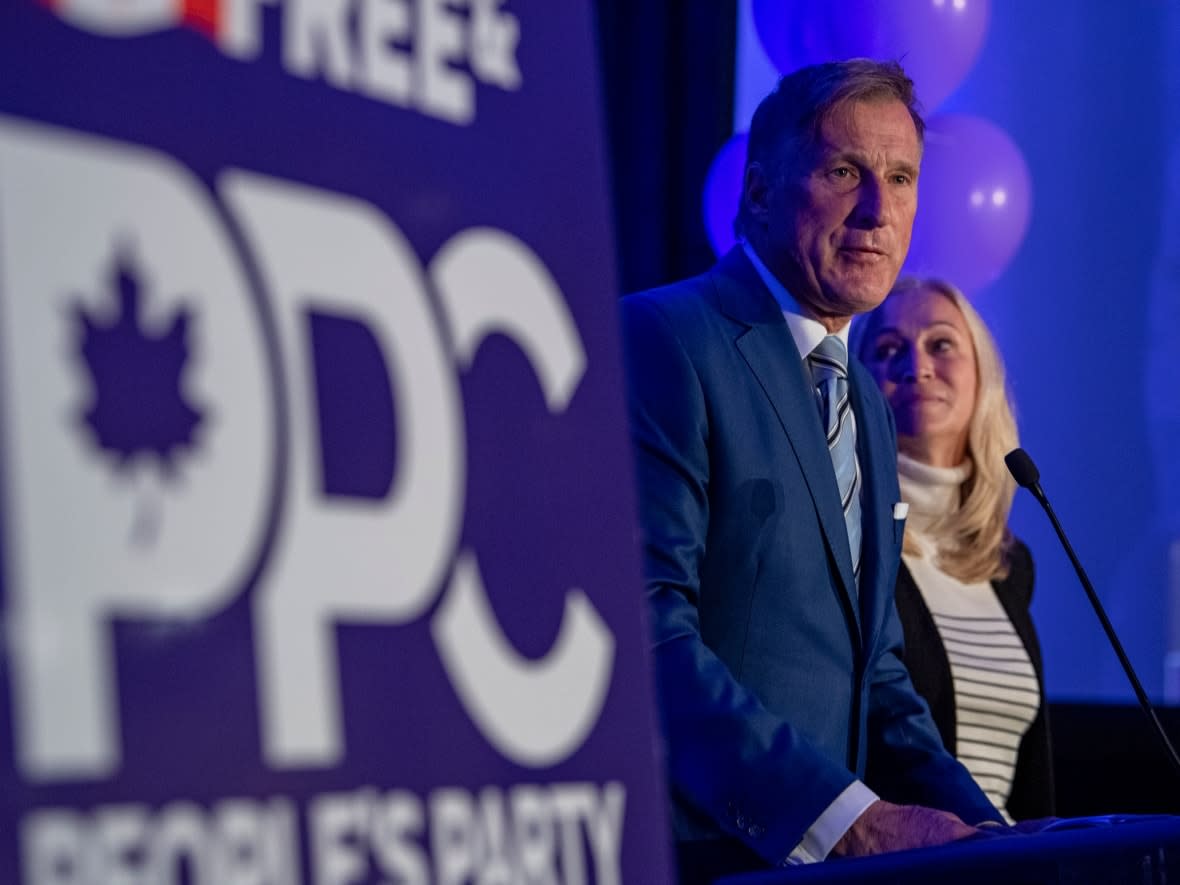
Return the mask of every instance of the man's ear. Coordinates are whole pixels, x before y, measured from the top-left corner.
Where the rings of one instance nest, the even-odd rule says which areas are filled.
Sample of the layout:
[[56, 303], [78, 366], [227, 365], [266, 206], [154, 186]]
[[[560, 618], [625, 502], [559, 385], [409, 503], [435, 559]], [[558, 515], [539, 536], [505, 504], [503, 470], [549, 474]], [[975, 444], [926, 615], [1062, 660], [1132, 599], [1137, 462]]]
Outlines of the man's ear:
[[742, 197], [748, 214], [751, 218], [760, 224], [764, 224], [768, 211], [768, 204], [770, 193], [770, 180], [765, 168], [758, 160], [748, 164], [745, 170], [743, 181]]

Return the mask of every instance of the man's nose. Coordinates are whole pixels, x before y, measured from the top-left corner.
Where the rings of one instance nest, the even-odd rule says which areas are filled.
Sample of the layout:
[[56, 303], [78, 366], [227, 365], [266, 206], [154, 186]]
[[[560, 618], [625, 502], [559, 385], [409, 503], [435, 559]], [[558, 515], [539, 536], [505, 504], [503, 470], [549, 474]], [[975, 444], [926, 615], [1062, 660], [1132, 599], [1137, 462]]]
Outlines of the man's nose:
[[883, 182], [875, 176], [868, 175], [862, 179], [858, 192], [858, 198], [854, 213], [856, 227], [867, 228], [883, 227], [889, 222], [893, 208], [888, 190]]

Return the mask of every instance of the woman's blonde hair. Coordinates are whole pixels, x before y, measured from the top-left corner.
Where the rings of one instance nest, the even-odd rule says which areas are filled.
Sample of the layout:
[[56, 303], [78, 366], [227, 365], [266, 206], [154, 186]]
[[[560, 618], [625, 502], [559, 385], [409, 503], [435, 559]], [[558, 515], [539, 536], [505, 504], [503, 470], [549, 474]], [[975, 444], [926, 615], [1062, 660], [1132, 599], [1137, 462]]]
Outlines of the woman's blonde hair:
[[[977, 383], [975, 406], [968, 428], [967, 454], [974, 468], [962, 485], [960, 509], [936, 521], [930, 528], [939, 544], [939, 567], [965, 583], [1003, 579], [1010, 572], [1008, 555], [1013, 539], [1007, 525], [1016, 485], [1004, 464], [1004, 456], [1019, 445], [1013, 406], [1006, 385], [1004, 367], [997, 346], [981, 317], [958, 288], [938, 278], [902, 277], [887, 297], [926, 288], [948, 298], [961, 312], [972, 341], [976, 359]], [[857, 355], [863, 354], [870, 341], [880, 307], [856, 323], [854, 348]], [[918, 550], [907, 535], [904, 550], [914, 554]]]

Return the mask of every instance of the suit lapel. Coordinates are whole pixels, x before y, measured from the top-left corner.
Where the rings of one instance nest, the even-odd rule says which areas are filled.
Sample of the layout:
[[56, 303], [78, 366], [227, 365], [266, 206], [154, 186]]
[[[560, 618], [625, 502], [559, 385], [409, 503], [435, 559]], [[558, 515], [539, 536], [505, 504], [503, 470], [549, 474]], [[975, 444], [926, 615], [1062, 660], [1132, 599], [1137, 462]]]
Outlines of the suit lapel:
[[739, 246], [722, 259], [715, 271], [721, 309], [727, 316], [748, 327], [735, 338], [735, 345], [766, 395], [791, 445], [808, 488], [829, 553], [836, 565], [846, 608], [855, 631], [860, 635], [860, 619], [847, 534], [837, 485], [826, 440], [821, 427], [813, 388], [780, 308]]
[[894, 519], [893, 506], [900, 498], [891, 492], [896, 476], [895, 442], [887, 430], [889, 426], [881, 398], [875, 395], [875, 383], [869, 374], [855, 359], [850, 359], [850, 396], [857, 423], [857, 452], [862, 474], [862, 547], [861, 606], [866, 635], [866, 645], [870, 647], [884, 620], [887, 601], [891, 599], [889, 591], [897, 576], [892, 566], [901, 539], [894, 534], [899, 525]]

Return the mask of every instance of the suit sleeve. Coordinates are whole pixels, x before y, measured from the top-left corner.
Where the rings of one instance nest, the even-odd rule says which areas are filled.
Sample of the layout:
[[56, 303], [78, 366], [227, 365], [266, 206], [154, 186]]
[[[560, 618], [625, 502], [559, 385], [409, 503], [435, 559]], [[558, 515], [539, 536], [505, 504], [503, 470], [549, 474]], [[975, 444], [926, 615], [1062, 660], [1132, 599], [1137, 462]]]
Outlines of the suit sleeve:
[[866, 780], [884, 799], [900, 804], [919, 804], [952, 812], [973, 826], [986, 820], [1004, 820], [962, 764], [945, 749], [926, 703], [916, 692], [902, 659], [902, 629], [896, 606], [892, 605], [882, 636], [884, 651], [876, 662], [870, 686], [868, 772]]
[[629, 411], [635, 450], [645, 581], [653, 634], [655, 671], [670, 779], [675, 793], [771, 863], [783, 861], [830, 802], [855, 780], [850, 772], [826, 758], [787, 722], [766, 710], [754, 694], [743, 687], [703, 640], [699, 619], [700, 577], [710, 521], [710, 407], [694, 365], [659, 306], [641, 295], [623, 299], [623, 341], [627, 361]]

